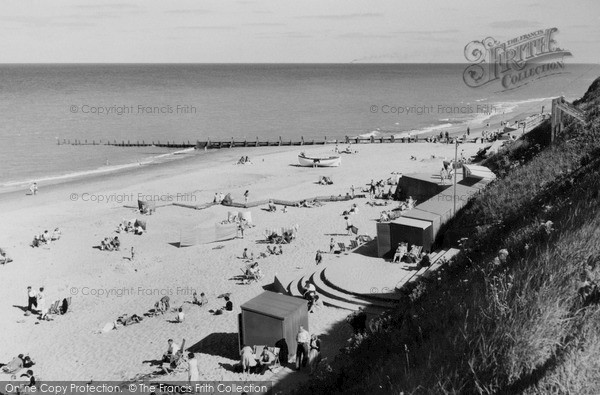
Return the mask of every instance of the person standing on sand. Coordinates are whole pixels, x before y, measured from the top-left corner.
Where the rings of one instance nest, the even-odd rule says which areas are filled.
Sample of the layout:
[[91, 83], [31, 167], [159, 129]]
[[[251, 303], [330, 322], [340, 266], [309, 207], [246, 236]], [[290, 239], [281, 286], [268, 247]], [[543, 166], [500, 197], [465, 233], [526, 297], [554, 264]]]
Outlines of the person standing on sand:
[[300, 370], [301, 367], [305, 367], [307, 363], [309, 351], [309, 344], [311, 338], [309, 332], [304, 329], [303, 326], [300, 326], [298, 331], [296, 341], [297, 339], [296, 364], [296, 369]]
[[244, 197], [245, 203], [248, 203], [249, 197], [249, 190], [246, 190], [244, 194]]
[[30, 186], [30, 190], [32, 195], [36, 195], [38, 190], [38, 187], [36, 182], [35, 182]]
[[37, 307], [37, 296], [35, 291], [33, 291], [31, 286], [27, 286], [28, 300], [28, 304], [27, 311], [32, 312], [33, 312], [33, 307]]
[[353, 198], [355, 197], [355, 190], [354, 185], [351, 185], [350, 192], [352, 193], [350, 194], [352, 199]]
[[131, 256], [130, 261], [133, 261], [134, 259], [135, 254], [134, 247], [131, 247]]
[[330, 253], [333, 253], [335, 248], [335, 243], [334, 238], [331, 238], [330, 243]]
[[45, 304], [44, 287], [40, 287], [38, 292], [36, 296], [37, 302], [37, 308], [40, 314], [40, 318], [43, 319], [46, 314], [47, 313]]
[[199, 380], [199, 376], [198, 361], [195, 357], [194, 353], [189, 352], [191, 353], [188, 353], [188, 382], [192, 383], [200, 381]]
[[372, 198], [376, 191], [375, 186], [375, 184], [372, 178], [369, 189], [370, 198]]

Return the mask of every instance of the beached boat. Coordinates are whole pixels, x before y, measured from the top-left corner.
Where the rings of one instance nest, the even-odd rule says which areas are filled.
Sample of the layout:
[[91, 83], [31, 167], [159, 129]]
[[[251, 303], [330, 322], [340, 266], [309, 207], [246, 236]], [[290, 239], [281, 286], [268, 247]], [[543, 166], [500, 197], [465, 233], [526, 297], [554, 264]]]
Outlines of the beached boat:
[[325, 157], [308, 157], [302, 153], [298, 157], [298, 159], [300, 166], [309, 167], [336, 167], [340, 166], [341, 162], [341, 157], [337, 156]]

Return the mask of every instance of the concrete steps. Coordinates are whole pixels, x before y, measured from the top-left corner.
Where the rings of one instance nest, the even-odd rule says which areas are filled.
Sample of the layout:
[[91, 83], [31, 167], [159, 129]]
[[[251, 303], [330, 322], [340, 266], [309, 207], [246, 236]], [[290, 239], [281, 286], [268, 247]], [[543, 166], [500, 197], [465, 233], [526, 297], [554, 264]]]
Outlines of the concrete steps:
[[[327, 279], [327, 266], [308, 273], [292, 281], [287, 285], [286, 291], [291, 295], [302, 299], [304, 292], [304, 284], [308, 281], [314, 284], [321, 301], [326, 305], [353, 311], [363, 308], [370, 314], [379, 314], [385, 311], [393, 308], [397, 305], [400, 295], [392, 292], [384, 294], [357, 294], [340, 288]], [[441, 250], [432, 254], [431, 265], [427, 267], [414, 271], [406, 271], [395, 286], [398, 290], [408, 283], [416, 281], [420, 278], [430, 276], [449, 260], [457, 254], [459, 250], [451, 247], [449, 250]]]
[[324, 281], [324, 273], [325, 269], [315, 272], [311, 277], [311, 281], [315, 286], [319, 295], [323, 295], [329, 298], [338, 300], [344, 302], [366, 307], [370, 306], [385, 309], [390, 309], [395, 307], [395, 303], [372, 299], [364, 297], [359, 297], [349, 293], [341, 291], [330, 286]]
[[[367, 313], [377, 315], [385, 311], [386, 308], [375, 306], [368, 306], [360, 305], [337, 299], [323, 293], [315, 286], [320, 299], [324, 305], [340, 308], [351, 311], [357, 311], [360, 307], [364, 307]], [[293, 281], [289, 286], [289, 291], [290, 295], [301, 298], [303, 297], [303, 286], [306, 280], [309, 276], [308, 275]]]

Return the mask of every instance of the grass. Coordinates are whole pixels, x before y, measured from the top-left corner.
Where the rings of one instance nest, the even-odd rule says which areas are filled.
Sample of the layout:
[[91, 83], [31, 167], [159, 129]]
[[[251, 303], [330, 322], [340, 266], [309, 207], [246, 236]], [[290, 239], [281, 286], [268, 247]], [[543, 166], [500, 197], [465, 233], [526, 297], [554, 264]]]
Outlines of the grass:
[[[332, 365], [332, 372], [322, 371], [297, 393], [343, 394], [496, 393], [600, 393], [600, 309], [597, 304], [583, 305], [577, 292], [584, 266], [591, 263], [595, 275], [600, 277], [600, 136], [600, 80], [596, 80], [578, 105], [588, 111], [589, 119], [585, 127], [573, 124], [550, 146], [544, 147], [535, 136], [490, 159], [487, 164], [502, 176], [465, 207], [447, 227], [449, 233], [460, 233], [465, 239], [461, 254], [435, 278], [424, 280], [413, 289], [407, 290], [401, 307], [378, 320], [370, 334], [353, 338], [343, 354]], [[494, 259], [500, 248], [507, 248], [510, 254], [505, 264], [495, 264]]]

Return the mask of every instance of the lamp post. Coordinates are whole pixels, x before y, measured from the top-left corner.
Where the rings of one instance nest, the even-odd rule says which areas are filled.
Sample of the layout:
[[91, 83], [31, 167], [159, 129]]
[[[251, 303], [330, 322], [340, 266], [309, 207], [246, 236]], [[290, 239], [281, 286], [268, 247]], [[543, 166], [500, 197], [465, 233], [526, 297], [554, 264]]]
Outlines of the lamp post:
[[[455, 168], [453, 169], [454, 173], [454, 177], [453, 204], [454, 204], [453, 209], [453, 218], [456, 214], [456, 191], [457, 173], [457, 169]], [[456, 167], [457, 161], [457, 160], [458, 138], [455, 138], [455, 159], [452, 167]]]

